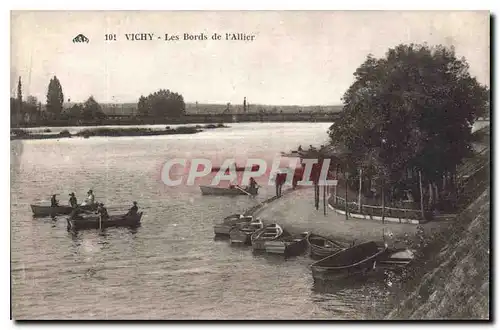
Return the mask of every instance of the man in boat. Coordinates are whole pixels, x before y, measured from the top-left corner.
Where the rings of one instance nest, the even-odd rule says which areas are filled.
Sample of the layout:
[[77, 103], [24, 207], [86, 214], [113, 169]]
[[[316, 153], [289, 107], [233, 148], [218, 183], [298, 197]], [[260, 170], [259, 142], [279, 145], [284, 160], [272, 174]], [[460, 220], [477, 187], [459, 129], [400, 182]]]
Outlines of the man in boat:
[[126, 215], [136, 215], [138, 211], [138, 208], [137, 203], [135, 200], [133, 203], [133, 206], [131, 207]]
[[59, 202], [56, 198], [56, 194], [54, 194], [53, 196], [52, 194], [51, 201], [51, 207], [57, 207], [59, 206]]
[[83, 205], [93, 205], [95, 202], [95, 197], [92, 190], [89, 190], [87, 193], [87, 197]]
[[76, 208], [78, 205], [77, 200], [75, 196], [74, 192], [73, 192], [69, 194], [70, 197], [69, 202], [70, 206], [74, 208]]
[[103, 221], [109, 218], [109, 216], [106, 208], [105, 208], [103, 203], [99, 203], [97, 210], [96, 209], [96, 214], [99, 214]]

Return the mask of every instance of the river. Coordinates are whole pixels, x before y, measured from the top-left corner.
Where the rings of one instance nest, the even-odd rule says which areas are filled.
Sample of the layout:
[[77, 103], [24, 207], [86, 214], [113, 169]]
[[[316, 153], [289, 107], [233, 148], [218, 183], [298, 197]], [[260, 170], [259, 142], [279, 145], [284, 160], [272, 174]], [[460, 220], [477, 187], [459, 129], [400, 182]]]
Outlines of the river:
[[[214, 240], [213, 225], [227, 215], [240, 212], [273, 194], [273, 188], [265, 185], [255, 201], [246, 196], [232, 197], [202, 196], [198, 186], [167, 187], [160, 179], [161, 168], [168, 159], [185, 157], [202, 156], [213, 159], [258, 157], [269, 160], [284, 151], [311, 144], [319, 146], [327, 140], [328, 123], [241, 123], [192, 135], [177, 135], [142, 137], [102, 137], [41, 140], [11, 141], [11, 250], [12, 312], [15, 319], [352, 319], [381, 318], [386, 311], [389, 292], [383, 284], [371, 282], [333, 289], [314, 285], [309, 265], [313, 262], [306, 256], [287, 259], [253, 254], [250, 247], [231, 247], [227, 241]], [[65, 205], [71, 190], [82, 200], [87, 189], [93, 189], [98, 200], [110, 205], [129, 207], [135, 199], [144, 213], [142, 227], [133, 230], [124, 228], [108, 229], [100, 234], [96, 229], [72, 234], [67, 231], [65, 218], [33, 219], [29, 205], [34, 202], [47, 202], [51, 193], [57, 192]]]

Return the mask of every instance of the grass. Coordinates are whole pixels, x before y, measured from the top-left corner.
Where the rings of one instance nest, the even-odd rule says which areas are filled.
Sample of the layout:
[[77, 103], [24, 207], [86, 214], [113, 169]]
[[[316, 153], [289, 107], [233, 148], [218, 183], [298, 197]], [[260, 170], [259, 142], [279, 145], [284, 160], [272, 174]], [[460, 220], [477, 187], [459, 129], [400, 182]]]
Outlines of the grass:
[[407, 244], [418, 250], [416, 262], [404, 272], [394, 283], [393, 289], [397, 296], [394, 309], [387, 315], [387, 319], [489, 319], [489, 275], [490, 267], [489, 260], [490, 194], [486, 189], [483, 194], [463, 212], [449, 226], [448, 230], [435, 233], [428, 233], [422, 232], [416, 237], [408, 239]]

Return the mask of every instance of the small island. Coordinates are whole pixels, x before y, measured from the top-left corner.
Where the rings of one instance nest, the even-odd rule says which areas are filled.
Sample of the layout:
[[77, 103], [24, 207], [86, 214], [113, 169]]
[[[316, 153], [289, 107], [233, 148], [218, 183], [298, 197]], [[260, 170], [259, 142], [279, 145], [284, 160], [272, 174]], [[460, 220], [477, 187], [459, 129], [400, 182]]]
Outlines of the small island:
[[114, 128], [98, 127], [90, 129], [85, 129], [76, 133], [72, 134], [68, 130], [64, 130], [58, 133], [51, 133], [50, 129], [46, 129], [43, 133], [33, 133], [19, 128], [11, 130], [11, 140], [42, 139], [54, 139], [78, 137], [86, 138], [99, 136], [104, 137], [144, 136], [170, 135], [179, 134], [195, 134], [203, 131], [207, 129], [224, 128], [230, 127], [220, 123], [218, 124], [213, 124], [190, 126], [181, 126], [174, 128], [167, 126], [163, 129], [159, 130], [157, 129], [133, 127]]

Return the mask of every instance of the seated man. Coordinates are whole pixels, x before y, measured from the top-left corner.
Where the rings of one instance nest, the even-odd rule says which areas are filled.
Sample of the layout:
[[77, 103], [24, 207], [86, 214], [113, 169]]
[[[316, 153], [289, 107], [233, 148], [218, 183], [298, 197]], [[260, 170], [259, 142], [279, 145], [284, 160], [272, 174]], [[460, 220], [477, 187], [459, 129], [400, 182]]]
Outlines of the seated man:
[[52, 194], [51, 201], [51, 207], [58, 207], [59, 205], [59, 203], [57, 199], [56, 198], [56, 194], [54, 194], [53, 196]]
[[77, 200], [75, 196], [74, 192], [70, 193], [69, 196], [71, 196], [69, 200], [69, 203], [71, 207], [76, 208], [78, 205]]
[[138, 208], [136, 200], [135, 202], [134, 200], [133, 205], [129, 210], [127, 214], [128, 215], [136, 215], [138, 211]]
[[95, 202], [95, 197], [92, 190], [89, 190], [87, 194], [88, 194], [86, 199], [82, 205], [93, 205]]

